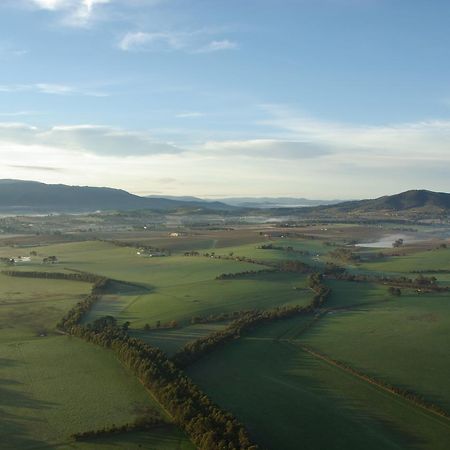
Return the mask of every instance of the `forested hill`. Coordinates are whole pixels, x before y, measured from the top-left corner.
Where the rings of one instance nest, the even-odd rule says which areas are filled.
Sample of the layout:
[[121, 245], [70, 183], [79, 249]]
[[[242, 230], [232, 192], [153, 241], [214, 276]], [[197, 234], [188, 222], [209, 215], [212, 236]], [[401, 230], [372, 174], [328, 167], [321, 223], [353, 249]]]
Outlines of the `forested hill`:
[[385, 196], [374, 199], [348, 201], [332, 205], [326, 205], [313, 207], [281, 209], [276, 210], [281, 214], [290, 213], [340, 215], [357, 215], [367, 213], [402, 213], [417, 213], [424, 214], [428, 213], [433, 214], [450, 213], [450, 193], [444, 193], [425, 190], [410, 190], [398, 194]]
[[380, 197], [380, 198], [367, 200], [346, 202], [336, 205], [334, 207], [344, 210], [375, 211], [391, 210], [392, 211], [401, 211], [415, 209], [433, 209], [450, 210], [450, 193], [441, 193], [424, 190], [410, 190], [405, 192], [393, 195]]
[[149, 198], [137, 196], [123, 190], [104, 187], [71, 186], [60, 184], [47, 184], [33, 181], [11, 180], [0, 180], [0, 210], [15, 212], [60, 212], [87, 212], [99, 210], [135, 210], [142, 209], [171, 210], [183, 208], [201, 208], [209, 210], [229, 210], [234, 208], [219, 202], [185, 201], [172, 199], [158, 198]]

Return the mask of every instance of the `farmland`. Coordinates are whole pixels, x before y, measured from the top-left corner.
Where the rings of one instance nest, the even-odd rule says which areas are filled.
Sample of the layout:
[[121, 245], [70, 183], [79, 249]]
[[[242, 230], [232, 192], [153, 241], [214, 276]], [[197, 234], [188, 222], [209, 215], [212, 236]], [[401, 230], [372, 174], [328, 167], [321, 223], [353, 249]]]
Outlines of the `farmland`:
[[[132, 448], [190, 449], [195, 447], [180, 426], [176, 426], [166, 408], [128, 367], [121, 363], [112, 351], [57, 330], [57, 322], [92, 293], [93, 282], [72, 280], [74, 274], [93, 274], [107, 281], [79, 325], [88, 328], [109, 316], [132, 337], [160, 349], [171, 358], [193, 343], [222, 338], [237, 320], [248, 321], [257, 313], [276, 317], [282, 311], [292, 311], [283, 318], [263, 320], [260, 325], [245, 327], [229, 342], [216, 345], [187, 365], [184, 372], [214, 401], [244, 424], [253, 440], [263, 448], [276, 449], [319, 448], [447, 449], [450, 444], [450, 421], [428, 409], [428, 404], [450, 412], [448, 382], [450, 363], [445, 347], [450, 329], [448, 293], [450, 251], [436, 238], [406, 245], [400, 251], [350, 246], [353, 236], [366, 242], [383, 237], [379, 228], [340, 224], [285, 230], [274, 227], [244, 227], [228, 231], [198, 231], [169, 238], [162, 232], [102, 234], [99, 240], [73, 235], [70, 242], [52, 242], [41, 236], [21, 242], [17, 237], [0, 247], [4, 271], [41, 273], [47, 278], [0, 275], [0, 330], [2, 397], [2, 435], [8, 436], [13, 448], [90, 448], [91, 441], [74, 441], [74, 434], [133, 422], [149, 410], [163, 418], [166, 424], [155, 429], [100, 436], [95, 441], [95, 449]], [[427, 278], [436, 275], [435, 291], [400, 285], [401, 295], [395, 296], [377, 276], [416, 278], [419, 268]], [[320, 282], [330, 291], [323, 304], [310, 309], [318, 287], [311, 283], [311, 273], [331, 270]], [[408, 390], [424, 399], [425, 408], [384, 389], [385, 384]], [[164, 249], [168, 256], [147, 258], [138, 248]], [[342, 270], [363, 277], [355, 282], [341, 276]], [[6, 259], [31, 254], [31, 259], [19, 259], [11, 266]], [[42, 262], [53, 255], [55, 263]]]

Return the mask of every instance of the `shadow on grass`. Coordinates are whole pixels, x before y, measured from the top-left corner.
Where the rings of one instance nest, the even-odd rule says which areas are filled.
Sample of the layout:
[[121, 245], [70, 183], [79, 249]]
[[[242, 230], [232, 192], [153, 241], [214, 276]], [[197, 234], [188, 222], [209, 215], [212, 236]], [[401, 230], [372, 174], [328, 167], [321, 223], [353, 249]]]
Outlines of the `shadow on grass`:
[[[321, 436], [322, 441], [318, 448], [339, 448], [333, 446], [333, 442], [340, 434], [342, 439], [348, 439], [346, 449], [357, 449], [365, 442], [364, 448], [368, 449], [389, 448], [410, 448], [415, 450], [431, 444], [418, 434], [413, 426], [409, 425], [412, 417], [405, 418], [403, 414], [416, 415], [415, 407], [376, 387], [354, 377], [354, 376], [300, 351], [297, 357], [289, 361], [284, 372], [295, 383], [305, 388], [325, 406], [329, 415], [327, 422], [327, 436]], [[294, 345], [283, 341], [280, 345], [287, 347]], [[320, 414], [325, 413], [325, 407]]]
[[196, 383], [220, 405], [234, 413], [247, 427], [256, 441], [266, 448], [282, 448], [286, 450], [295, 450], [299, 448], [341, 450], [382, 450], [431, 448], [427, 435], [415, 429], [424, 425], [419, 414], [412, 408], [392, 396], [302, 352], [289, 342], [257, 339], [232, 342], [213, 353], [205, 356], [200, 362], [191, 366], [188, 371]]
[[[22, 383], [15, 380], [1, 377], [0, 380], [0, 448], [11, 449], [33, 449], [37, 448], [56, 449], [54, 446], [34, 436], [30, 436], [30, 428], [37, 424], [46, 422], [45, 418], [39, 418], [39, 412], [54, 407], [52, 403], [34, 399], [26, 390], [26, 386]], [[0, 368], [9, 368], [18, 366], [18, 362], [12, 359], [0, 358]]]

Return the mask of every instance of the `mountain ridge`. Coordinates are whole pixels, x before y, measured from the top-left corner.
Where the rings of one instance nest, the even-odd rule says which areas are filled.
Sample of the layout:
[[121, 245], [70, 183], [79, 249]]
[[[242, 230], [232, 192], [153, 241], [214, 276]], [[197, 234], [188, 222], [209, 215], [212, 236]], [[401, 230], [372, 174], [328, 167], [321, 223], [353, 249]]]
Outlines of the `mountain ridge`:
[[48, 184], [36, 181], [3, 179], [0, 182], [0, 209], [4, 211], [19, 211], [90, 212], [98, 210], [125, 210], [152, 209], [165, 211], [180, 208], [203, 208], [211, 210], [221, 210], [226, 211], [233, 208], [229, 206], [218, 202], [207, 203], [192, 201], [180, 201], [162, 198], [147, 198], [138, 196], [121, 189], [106, 187], [72, 186], [61, 184]]
[[[409, 190], [397, 194], [387, 195], [373, 199], [354, 200], [328, 204], [295, 207], [291, 206], [284, 207], [231, 205], [220, 201], [204, 200], [199, 198], [188, 196], [171, 197], [153, 196], [144, 197], [133, 194], [121, 189], [107, 187], [73, 186], [61, 184], [47, 184], [36, 181], [5, 179], [0, 179], [0, 210], [11, 212], [86, 212], [114, 210], [132, 210], [147, 209], [165, 212], [180, 209], [239, 213], [264, 211], [268, 213], [301, 215], [316, 214], [346, 214], [350, 215], [370, 213], [391, 212], [404, 212], [437, 213], [450, 212], [450, 193], [429, 191], [424, 189]], [[270, 198], [260, 197], [262, 203]], [[242, 196], [244, 203], [247, 198]]]

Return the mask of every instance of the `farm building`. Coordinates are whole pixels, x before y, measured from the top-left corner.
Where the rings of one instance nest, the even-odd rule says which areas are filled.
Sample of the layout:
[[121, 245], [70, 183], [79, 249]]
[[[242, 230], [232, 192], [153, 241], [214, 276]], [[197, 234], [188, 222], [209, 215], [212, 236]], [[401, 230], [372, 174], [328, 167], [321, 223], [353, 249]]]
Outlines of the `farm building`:
[[168, 255], [164, 252], [160, 251], [153, 251], [142, 249], [141, 249], [137, 251], [137, 255], [143, 257], [163, 257]]

